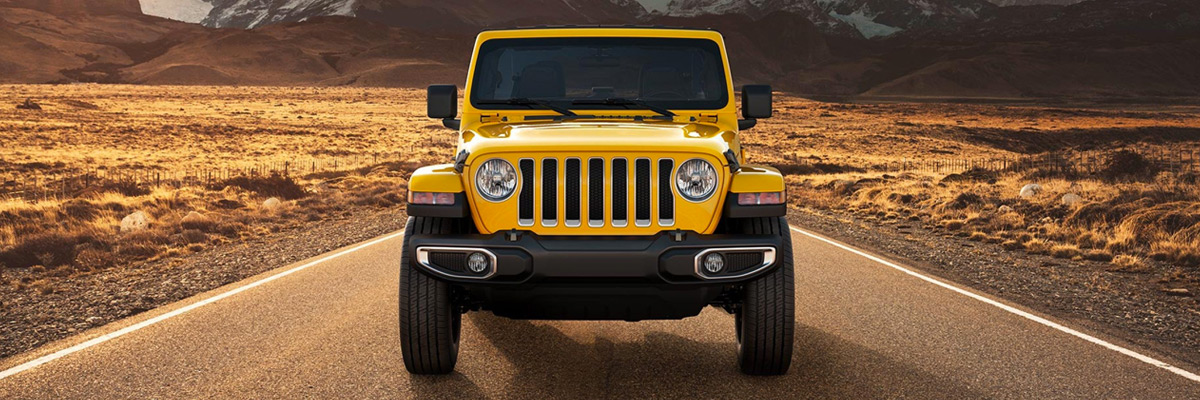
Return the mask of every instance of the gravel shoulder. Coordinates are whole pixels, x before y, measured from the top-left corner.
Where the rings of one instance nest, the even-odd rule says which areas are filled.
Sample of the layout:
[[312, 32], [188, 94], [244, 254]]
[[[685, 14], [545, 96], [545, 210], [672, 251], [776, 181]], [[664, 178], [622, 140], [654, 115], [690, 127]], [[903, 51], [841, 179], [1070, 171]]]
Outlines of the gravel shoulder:
[[56, 340], [238, 281], [254, 275], [392, 232], [403, 229], [406, 217], [402, 209], [381, 210], [371, 209], [336, 217], [246, 241], [215, 246], [186, 256], [141, 263], [124, 268], [112, 268], [98, 272], [64, 279], [56, 283], [54, 293], [44, 294], [38, 291], [7, 286], [0, 287], [0, 350], [0, 359], [19, 354]]
[[[1191, 364], [1192, 369], [1200, 365], [1200, 300], [1194, 297], [1174, 295], [1158, 291], [1151, 275], [1108, 271], [1106, 263], [1067, 260], [1002, 249], [999, 245], [972, 241], [914, 221], [866, 219], [850, 214], [833, 211], [801, 209], [788, 214], [793, 224], [916, 267], [932, 274], [1055, 317], [1070, 324], [1117, 338]], [[1165, 270], [1169, 265], [1154, 265]]]

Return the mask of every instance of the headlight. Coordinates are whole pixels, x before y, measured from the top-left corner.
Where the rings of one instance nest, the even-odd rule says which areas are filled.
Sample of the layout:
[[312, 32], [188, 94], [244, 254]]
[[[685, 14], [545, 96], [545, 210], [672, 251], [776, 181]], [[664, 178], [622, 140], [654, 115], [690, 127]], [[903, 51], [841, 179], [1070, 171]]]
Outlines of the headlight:
[[701, 201], [711, 197], [717, 187], [718, 179], [717, 173], [712, 164], [706, 161], [698, 159], [692, 159], [681, 164], [678, 169], [675, 177], [677, 189], [682, 196], [691, 201]]
[[483, 163], [476, 172], [475, 180], [477, 189], [484, 198], [490, 201], [496, 202], [505, 200], [513, 194], [517, 185], [517, 176], [516, 171], [513, 166], [509, 162], [502, 159], [492, 159]]

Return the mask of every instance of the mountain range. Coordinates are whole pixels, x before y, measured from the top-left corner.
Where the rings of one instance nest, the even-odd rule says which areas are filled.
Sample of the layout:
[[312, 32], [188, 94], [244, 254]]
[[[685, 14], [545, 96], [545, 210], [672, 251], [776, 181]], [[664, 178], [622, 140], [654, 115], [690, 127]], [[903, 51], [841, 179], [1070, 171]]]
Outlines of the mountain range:
[[828, 95], [976, 97], [1200, 96], [1200, 2], [1189, 0], [675, 0], [459, 0], [432, 2], [412, 0], [141, 0], [0, 0], [0, 83], [107, 82], [155, 84], [424, 86], [431, 83], [462, 82], [475, 32], [502, 26], [554, 24], [641, 24], [716, 28], [725, 34], [737, 83], [766, 82], [793, 92]]

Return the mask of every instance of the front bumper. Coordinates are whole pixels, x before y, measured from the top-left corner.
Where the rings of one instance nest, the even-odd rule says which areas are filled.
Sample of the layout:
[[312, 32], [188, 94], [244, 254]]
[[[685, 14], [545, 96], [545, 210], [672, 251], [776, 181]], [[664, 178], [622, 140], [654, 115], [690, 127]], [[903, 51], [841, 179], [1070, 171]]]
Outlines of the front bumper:
[[[771, 272], [779, 262], [783, 240], [777, 235], [700, 235], [693, 232], [674, 231], [643, 237], [542, 237], [530, 232], [510, 231], [487, 235], [412, 235], [405, 251], [414, 255], [410, 266], [461, 288], [472, 305], [506, 317], [532, 319], [611, 319], [630, 320], [653, 319], [678, 319], [698, 314], [705, 306], [717, 303], [737, 291], [739, 285]], [[465, 252], [484, 250], [493, 260], [493, 269], [485, 273], [473, 275], [463, 270], [443, 268], [430, 260], [429, 252], [461, 248]], [[759, 263], [749, 262], [753, 267], [710, 276], [697, 267], [698, 256], [715, 251], [736, 254], [762, 253]]]

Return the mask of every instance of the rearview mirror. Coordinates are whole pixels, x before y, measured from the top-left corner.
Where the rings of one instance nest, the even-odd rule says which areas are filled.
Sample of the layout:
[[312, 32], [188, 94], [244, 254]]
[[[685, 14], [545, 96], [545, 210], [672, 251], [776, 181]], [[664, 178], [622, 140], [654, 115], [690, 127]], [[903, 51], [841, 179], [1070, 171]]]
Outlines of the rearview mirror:
[[458, 113], [458, 89], [456, 85], [432, 85], [428, 87], [427, 98], [427, 113], [430, 118], [442, 119], [444, 126], [453, 129], [458, 129], [460, 125], [459, 120], [454, 119]]

